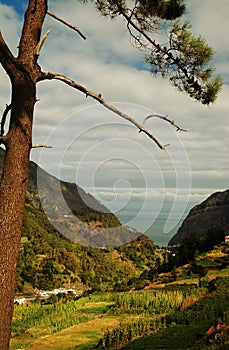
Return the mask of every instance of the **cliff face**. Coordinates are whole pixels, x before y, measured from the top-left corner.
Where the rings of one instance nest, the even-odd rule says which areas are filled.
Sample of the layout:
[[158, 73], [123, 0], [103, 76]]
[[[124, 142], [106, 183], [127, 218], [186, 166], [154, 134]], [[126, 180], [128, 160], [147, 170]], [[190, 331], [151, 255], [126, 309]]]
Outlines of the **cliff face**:
[[183, 238], [189, 236], [193, 234], [200, 236], [205, 235], [210, 227], [217, 225], [224, 229], [227, 233], [229, 230], [229, 190], [225, 190], [227, 191], [213, 193], [213, 194], [200, 204], [192, 208], [190, 212], [176, 233], [169, 242], [168, 245], [175, 245], [180, 243]]

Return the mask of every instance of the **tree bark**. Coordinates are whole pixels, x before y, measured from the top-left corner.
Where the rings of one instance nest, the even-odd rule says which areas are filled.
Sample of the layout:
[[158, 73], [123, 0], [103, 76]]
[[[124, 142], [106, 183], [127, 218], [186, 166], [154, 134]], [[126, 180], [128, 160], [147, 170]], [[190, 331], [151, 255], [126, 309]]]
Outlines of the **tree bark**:
[[6, 138], [6, 149], [4, 166], [0, 186], [0, 283], [0, 346], [1, 350], [8, 350], [11, 333], [11, 323], [13, 312], [14, 292], [16, 276], [16, 271], [20, 250], [21, 231], [24, 211], [24, 206], [28, 176], [28, 171], [29, 157], [32, 141], [31, 143], [33, 112], [35, 101], [35, 84], [29, 79], [22, 75], [13, 83], [12, 90], [12, 105], [10, 130]]
[[32, 146], [32, 128], [34, 108], [36, 100], [36, 84], [40, 75], [41, 71], [37, 61], [36, 48], [39, 42], [43, 23], [47, 10], [47, 0], [29, 0], [27, 8], [21, 37], [19, 45], [19, 53], [17, 58], [14, 57], [5, 42], [3, 37], [0, 32], [0, 61], [3, 67], [10, 78], [12, 87], [11, 108], [10, 124], [8, 133], [0, 138], [6, 148], [5, 158], [2, 176], [0, 184], [0, 350], [8, 350], [11, 336], [11, 325], [13, 313], [16, 272], [20, 250], [21, 233], [27, 184], [28, 180], [28, 168], [30, 151]]

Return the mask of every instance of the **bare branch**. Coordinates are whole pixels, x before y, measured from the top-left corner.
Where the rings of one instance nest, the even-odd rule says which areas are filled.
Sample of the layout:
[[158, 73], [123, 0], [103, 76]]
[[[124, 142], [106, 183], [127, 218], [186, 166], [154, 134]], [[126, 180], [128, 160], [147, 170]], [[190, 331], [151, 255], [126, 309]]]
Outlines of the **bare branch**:
[[2, 35], [1, 30], [0, 32], [0, 62], [8, 75], [11, 77], [13, 76], [13, 71], [15, 67], [15, 59], [12, 53], [6, 43]]
[[144, 120], [142, 124], [143, 125], [145, 124], [148, 119], [155, 117], [157, 117], [166, 121], [178, 129], [176, 130], [179, 131], [187, 132], [187, 130], [180, 127], [174, 122], [175, 121], [170, 119], [166, 116], [164, 116], [157, 114], [152, 114], [148, 116], [144, 119]]
[[52, 30], [53, 29], [49, 29], [44, 35], [39, 42], [35, 49], [34, 55], [35, 54], [37, 56], [39, 56], [41, 49], [45, 41]]
[[52, 146], [50, 145], [40, 144], [36, 144], [31, 146], [33, 147], [31, 148], [52, 148]]
[[18, 58], [21, 63], [26, 64], [30, 66], [34, 58], [34, 53], [37, 46], [40, 40], [41, 31], [43, 26], [44, 21], [47, 11], [47, 0], [31, 0], [27, 2], [27, 9], [26, 9], [22, 32], [19, 43], [19, 49]]
[[50, 80], [54, 79], [59, 80], [76, 89], [80, 91], [86, 95], [86, 97], [89, 96], [96, 100], [106, 108], [116, 114], [125, 119], [134, 125], [139, 129], [139, 132], [143, 132], [157, 144], [160, 149], [165, 149], [165, 148], [155, 136], [149, 131], [140, 123], [133, 118], [131, 117], [114, 106], [110, 104], [104, 99], [102, 98], [101, 93], [97, 94], [65, 76], [57, 73], [53, 73], [49, 72], [47, 73], [43, 73], [41, 79], [39, 80], [44, 80], [48, 79]]
[[54, 18], [55, 19], [59, 21], [70, 28], [74, 30], [85, 40], [86, 40], [86, 39], [85, 35], [81, 32], [79, 28], [71, 24], [59, 17], [52, 13], [53, 12], [47, 11], [47, 14]]
[[2, 116], [1, 125], [0, 136], [3, 136], [4, 134], [4, 128], [6, 120], [7, 115], [10, 110], [11, 110], [12, 106], [11, 103], [10, 105], [6, 105], [5, 111], [4, 112]]
[[8, 141], [8, 140], [7, 136], [0, 136], [0, 145], [3, 144], [6, 146]]

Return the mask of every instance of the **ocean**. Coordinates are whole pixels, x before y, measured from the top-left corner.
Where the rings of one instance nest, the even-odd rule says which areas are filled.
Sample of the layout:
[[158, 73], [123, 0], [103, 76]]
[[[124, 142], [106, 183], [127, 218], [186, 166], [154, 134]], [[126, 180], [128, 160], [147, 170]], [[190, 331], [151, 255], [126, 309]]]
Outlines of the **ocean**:
[[118, 191], [116, 188], [115, 195], [111, 188], [94, 188], [94, 190], [92, 194], [101, 202], [115, 214], [122, 223], [130, 227], [134, 228], [138, 231], [146, 234], [149, 238], [153, 240], [156, 245], [162, 246], [166, 246], [171, 238], [174, 236], [191, 209], [191, 208], [200, 203], [208, 196], [204, 193], [200, 194], [191, 194], [187, 191], [183, 190], [178, 193], [173, 189], [163, 190], [153, 190], [148, 189], [148, 193], [145, 192], [145, 189], [140, 188], [132, 190], [130, 194], [126, 188]]
[[[156, 245], [161, 246], [166, 246], [171, 238], [174, 236], [191, 209], [196, 203], [189, 203], [186, 207], [184, 211], [174, 212], [171, 216], [171, 202], [166, 202], [160, 212], [156, 214], [156, 218], [154, 212], [147, 210], [142, 211], [140, 215], [138, 215], [138, 211], [133, 208], [127, 208], [115, 213], [119, 220], [124, 224], [134, 228], [140, 232], [145, 233], [149, 238], [153, 240]], [[166, 231], [166, 226], [170, 227], [172, 228]], [[169, 222], [168, 220], [169, 214], [170, 215]]]

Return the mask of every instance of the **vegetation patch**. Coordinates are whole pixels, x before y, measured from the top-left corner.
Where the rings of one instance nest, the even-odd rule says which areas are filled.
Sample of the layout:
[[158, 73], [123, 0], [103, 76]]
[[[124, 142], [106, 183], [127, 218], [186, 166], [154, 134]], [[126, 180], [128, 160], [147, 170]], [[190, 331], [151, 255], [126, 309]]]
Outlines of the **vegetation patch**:
[[176, 325], [172, 327], [168, 327], [155, 333], [150, 334], [140, 339], [137, 339], [124, 347], [123, 349], [128, 350], [126, 349], [134, 350], [145, 349], [143, 350], [152, 349], [172, 349], [170, 350], [189, 349], [198, 350], [203, 349], [203, 346], [207, 344], [201, 338], [205, 331], [205, 327], [200, 325], [196, 326]]

